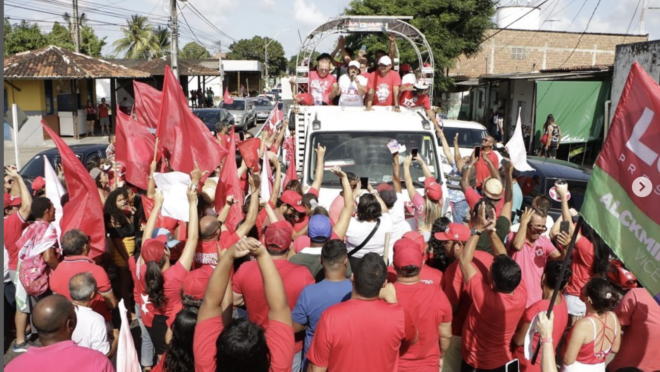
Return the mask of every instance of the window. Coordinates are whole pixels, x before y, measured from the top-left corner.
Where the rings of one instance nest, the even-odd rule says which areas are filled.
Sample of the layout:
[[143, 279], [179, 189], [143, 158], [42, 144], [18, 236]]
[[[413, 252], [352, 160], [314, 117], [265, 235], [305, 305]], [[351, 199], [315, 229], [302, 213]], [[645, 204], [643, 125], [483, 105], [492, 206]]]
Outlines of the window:
[[511, 59], [516, 60], [525, 60], [527, 56], [526, 53], [526, 49], [524, 48], [513, 47], [511, 53]]

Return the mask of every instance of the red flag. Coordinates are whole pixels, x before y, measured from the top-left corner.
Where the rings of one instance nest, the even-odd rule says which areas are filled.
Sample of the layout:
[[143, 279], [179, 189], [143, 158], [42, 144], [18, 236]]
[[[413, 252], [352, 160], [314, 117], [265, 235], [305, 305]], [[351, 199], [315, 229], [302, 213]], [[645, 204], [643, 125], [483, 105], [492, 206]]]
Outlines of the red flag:
[[293, 149], [289, 150], [287, 148], [287, 159], [290, 159], [283, 185], [286, 186], [290, 181], [294, 180], [298, 180], [298, 176], [296, 170], [296, 160], [295, 147], [293, 146], [292, 145]]
[[82, 163], [64, 141], [42, 121], [42, 125], [57, 147], [59, 152], [70, 199], [63, 207], [63, 215], [59, 225], [63, 233], [75, 228], [79, 229], [89, 236], [91, 249], [89, 254], [91, 258], [104, 254], [106, 245], [103, 206], [95, 183]]
[[230, 95], [228, 91], [228, 88], [226, 88], [223, 98], [224, 103], [229, 104], [233, 104], [233, 99]]
[[271, 133], [276, 129], [277, 124], [283, 120], [283, 114], [279, 109], [279, 102], [276, 102], [273, 108], [270, 113], [268, 118], [266, 121], [264, 129], [266, 132]]
[[158, 120], [160, 114], [162, 99], [162, 92], [146, 84], [135, 81], [133, 81], [135, 98], [135, 102], [134, 107], [136, 111], [136, 116], [139, 123], [146, 126], [146, 127], [156, 129]]
[[[243, 218], [242, 207], [244, 203], [244, 195], [239, 182], [237, 165], [235, 160], [236, 146], [235, 141], [230, 141], [228, 146], [229, 150], [226, 159], [222, 168], [215, 196], [215, 203], [216, 211], [220, 212], [225, 205], [227, 196], [233, 195], [237, 203], [232, 206], [229, 214], [225, 223], [230, 231], [234, 231], [239, 223]], [[232, 126], [230, 138], [234, 137], [234, 127]]]
[[261, 146], [261, 140], [257, 138], [251, 138], [247, 140], [239, 143], [237, 147], [242, 157], [245, 162], [246, 166], [255, 172], [259, 172], [259, 168], [258, 159], [259, 161], [258, 151]]
[[166, 66], [164, 80], [163, 97], [156, 135], [159, 139], [160, 146], [169, 152], [170, 157], [169, 162], [172, 169], [188, 174], [193, 170], [196, 162], [202, 171], [212, 172], [221, 162], [221, 160], [227, 152], [219, 144], [205, 125], [191, 111], [188, 107], [180, 85], [169, 66]]
[[117, 111], [116, 128], [116, 141], [115, 145], [116, 161], [126, 166], [126, 180], [130, 183], [144, 190], [148, 188], [147, 176], [150, 171], [150, 164], [153, 159], [153, 153], [155, 145], [155, 137], [146, 128], [137, 124], [134, 120], [124, 113]]

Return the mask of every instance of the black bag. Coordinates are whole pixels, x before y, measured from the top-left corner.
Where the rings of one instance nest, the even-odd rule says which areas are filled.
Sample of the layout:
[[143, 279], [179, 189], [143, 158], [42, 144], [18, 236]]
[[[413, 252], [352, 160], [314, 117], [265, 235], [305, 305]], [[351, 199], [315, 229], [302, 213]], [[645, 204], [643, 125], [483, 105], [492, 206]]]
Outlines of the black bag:
[[348, 257], [351, 257], [365, 246], [370, 240], [378, 229], [381, 221], [378, 219], [374, 228], [362, 243], [358, 246], [353, 249], [348, 253]]

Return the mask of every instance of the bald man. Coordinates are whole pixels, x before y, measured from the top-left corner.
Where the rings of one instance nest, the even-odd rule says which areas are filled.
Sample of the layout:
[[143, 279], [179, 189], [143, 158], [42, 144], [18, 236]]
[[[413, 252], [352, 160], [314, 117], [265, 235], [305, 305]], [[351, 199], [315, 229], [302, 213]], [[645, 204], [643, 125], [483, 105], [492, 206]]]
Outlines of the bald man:
[[[42, 347], [33, 347], [10, 362], [6, 367], [5, 371], [12, 372], [46, 370], [50, 372], [83, 371], [114, 372], [114, 369], [109, 359], [98, 351], [78, 346], [71, 339], [72, 335], [77, 323], [77, 319], [74, 305], [62, 295], [51, 295], [38, 302], [33, 311], [33, 323], [38, 332]], [[57, 359], [57, 363], [52, 362]]]

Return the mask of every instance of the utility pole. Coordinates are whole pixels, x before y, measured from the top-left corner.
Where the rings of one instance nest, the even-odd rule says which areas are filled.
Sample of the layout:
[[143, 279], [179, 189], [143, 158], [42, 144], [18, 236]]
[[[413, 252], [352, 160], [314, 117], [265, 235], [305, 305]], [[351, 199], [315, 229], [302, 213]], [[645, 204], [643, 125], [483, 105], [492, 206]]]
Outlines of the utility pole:
[[217, 43], [218, 47], [219, 66], [220, 80], [220, 91], [219, 93], [224, 96], [224, 71], [222, 59], [222, 47], [220, 39]]
[[171, 26], [171, 67], [172, 71], [177, 79], [179, 79], [178, 62], [178, 19], [177, 4], [177, 0], [170, 0], [171, 14], [170, 24]]
[[78, 0], [73, 0], [73, 16], [72, 25], [74, 33], [74, 39], [75, 51], [79, 53], [81, 44], [80, 37], [79, 17], [78, 12]]
[[269, 82], [268, 59], [268, 48], [267, 39], [265, 36], [264, 40], [265, 56], [264, 65], [265, 63], [265, 86], [267, 87], [269, 86]]

